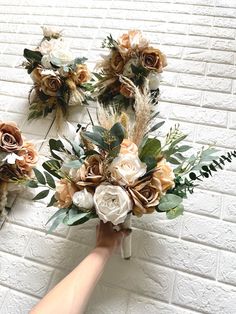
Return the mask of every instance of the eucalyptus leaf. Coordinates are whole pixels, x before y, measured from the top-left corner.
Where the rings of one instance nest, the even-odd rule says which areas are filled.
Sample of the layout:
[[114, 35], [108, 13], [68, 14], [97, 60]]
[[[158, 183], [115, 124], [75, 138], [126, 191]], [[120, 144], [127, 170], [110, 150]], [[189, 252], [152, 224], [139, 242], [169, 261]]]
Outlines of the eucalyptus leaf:
[[56, 203], [57, 199], [55, 197], [55, 193], [51, 198], [50, 202], [48, 203], [47, 207], [51, 207], [52, 206]]
[[69, 217], [67, 221], [67, 225], [73, 225], [73, 224], [78, 222], [82, 220], [84, 218], [89, 216], [89, 213], [87, 212], [77, 212], [79, 211], [70, 210], [69, 213]]
[[54, 179], [48, 172], [44, 171], [44, 176], [45, 174], [47, 184], [52, 188], [55, 188], [56, 187]]
[[61, 178], [61, 177], [57, 172], [61, 167], [61, 165], [59, 161], [54, 159], [51, 159], [47, 161], [42, 164], [43, 168], [48, 172], [55, 177], [59, 178], [60, 180]]
[[26, 186], [30, 187], [31, 188], [38, 188], [38, 183], [36, 182], [37, 181], [31, 180], [26, 182]]
[[147, 133], [151, 133], [155, 131], [161, 127], [165, 122], [166, 121], [162, 121], [156, 124], [152, 127], [150, 129]]
[[81, 167], [82, 163], [80, 160], [73, 160], [69, 161], [63, 164], [63, 166], [68, 168], [72, 168], [76, 169]]
[[168, 219], [173, 219], [183, 214], [184, 208], [185, 207], [181, 204], [179, 204], [179, 205], [172, 209], [166, 212], [166, 215]]
[[167, 211], [172, 209], [176, 207], [182, 203], [182, 198], [174, 194], [165, 194], [161, 199], [159, 204], [158, 205], [159, 210], [163, 211]]

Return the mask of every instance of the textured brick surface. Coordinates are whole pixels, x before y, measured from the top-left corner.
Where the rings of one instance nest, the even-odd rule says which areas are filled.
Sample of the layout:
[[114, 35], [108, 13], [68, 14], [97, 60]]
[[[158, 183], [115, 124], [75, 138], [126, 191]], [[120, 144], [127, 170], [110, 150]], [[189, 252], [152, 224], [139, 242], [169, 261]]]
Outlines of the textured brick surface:
[[[187, 141], [196, 143], [197, 148], [204, 144], [215, 144], [223, 151], [236, 147], [236, 70], [235, 66], [236, 48], [235, 40], [236, 30], [236, 0], [136, 0], [132, 1], [88, 0], [49, 1], [17, 0], [11, 3], [7, 0], [0, 0], [0, 119], [16, 121], [29, 139], [35, 140], [42, 154], [47, 152], [47, 144], [37, 141], [56, 135], [52, 114], [46, 119], [27, 124], [27, 96], [32, 81], [21, 67], [23, 47], [33, 48], [41, 39], [41, 25], [57, 25], [63, 29], [67, 40], [76, 54], [87, 56], [91, 70], [102, 52], [101, 40], [111, 32], [115, 37], [130, 28], [138, 28], [144, 31], [154, 45], [159, 45], [168, 58], [168, 66], [163, 74], [160, 107], [160, 117], [168, 120], [161, 135], [172, 125], [179, 122], [183, 131], [190, 133]], [[185, 203], [186, 211], [184, 216], [168, 222], [161, 213], [133, 220], [133, 258], [129, 262], [121, 260], [119, 254], [115, 255], [110, 262], [88, 305], [87, 314], [123, 314], [155, 313], [160, 314], [191, 314], [195, 313], [224, 314], [236, 314], [236, 161], [229, 167], [203, 183]], [[94, 246], [96, 220], [82, 226], [69, 229], [60, 226], [52, 235], [45, 235], [45, 225], [53, 210], [46, 207], [44, 202], [32, 202], [33, 192], [23, 191], [13, 204], [8, 221], [0, 232], [0, 314], [27, 314], [35, 303], [73, 268]], [[85, 109], [72, 108], [69, 117], [71, 123], [88, 123], [89, 119]], [[92, 104], [90, 111], [94, 115], [96, 110]]]

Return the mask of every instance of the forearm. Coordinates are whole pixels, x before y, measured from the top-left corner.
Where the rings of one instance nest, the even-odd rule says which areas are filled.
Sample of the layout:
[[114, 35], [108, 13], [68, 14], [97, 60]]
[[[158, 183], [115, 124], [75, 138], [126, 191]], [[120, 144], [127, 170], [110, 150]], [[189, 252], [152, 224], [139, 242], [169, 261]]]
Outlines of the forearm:
[[106, 248], [97, 247], [93, 250], [74, 270], [53, 289], [41, 300], [31, 312], [31, 314], [55, 314], [53, 313], [62, 314], [79, 314], [83, 312], [87, 304], [89, 298], [96, 284], [103, 272], [105, 266], [110, 256], [110, 251]]

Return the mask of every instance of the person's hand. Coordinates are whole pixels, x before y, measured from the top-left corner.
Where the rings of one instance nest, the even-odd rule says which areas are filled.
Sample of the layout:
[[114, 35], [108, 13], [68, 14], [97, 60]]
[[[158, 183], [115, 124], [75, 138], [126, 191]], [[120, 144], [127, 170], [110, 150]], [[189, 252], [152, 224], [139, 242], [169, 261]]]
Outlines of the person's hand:
[[129, 235], [131, 233], [131, 229], [123, 229], [119, 231], [114, 230], [111, 222], [103, 223], [101, 220], [100, 222], [97, 226], [96, 231], [96, 248], [106, 248], [110, 255], [111, 254], [118, 248], [119, 248], [124, 237]]

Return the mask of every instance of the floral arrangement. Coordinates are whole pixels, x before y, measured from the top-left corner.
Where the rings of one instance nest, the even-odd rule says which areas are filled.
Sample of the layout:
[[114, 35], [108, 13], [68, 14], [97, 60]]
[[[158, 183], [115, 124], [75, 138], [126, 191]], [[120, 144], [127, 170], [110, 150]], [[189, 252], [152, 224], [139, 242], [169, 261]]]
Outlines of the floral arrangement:
[[[138, 217], [155, 212], [164, 212], [169, 220], [183, 214], [183, 200], [188, 194], [193, 192], [197, 180], [208, 177], [225, 163], [236, 156], [236, 151], [217, 157], [215, 148], [204, 148], [195, 154], [185, 156], [184, 152], [188, 151], [193, 147], [181, 144], [186, 137], [177, 126], [171, 129], [165, 138], [161, 141], [155, 134], [164, 122], [151, 125], [155, 115], [153, 111], [153, 100], [147, 87], [142, 94], [130, 79], [122, 78], [122, 82], [133, 92], [135, 100], [135, 118], [132, 122], [125, 113], [118, 114], [113, 107], [109, 107], [109, 113], [102, 106], [98, 108], [98, 117], [99, 125], [94, 125], [83, 128], [79, 125], [77, 131], [71, 127], [70, 135], [49, 140], [51, 158], [43, 163], [43, 168], [47, 171], [43, 173], [35, 168], [36, 178], [29, 181], [28, 185], [35, 188], [44, 187], [42, 191], [36, 195], [35, 200], [47, 197], [50, 191], [54, 192], [48, 206], [55, 206], [59, 209], [51, 218], [52, 223], [50, 231], [54, 229], [61, 223], [71, 226], [84, 223], [90, 219], [97, 217], [104, 222], [110, 222], [115, 226], [129, 222], [131, 214]], [[125, 247], [130, 247], [130, 239], [125, 240], [129, 242], [124, 247], [125, 257], [130, 257], [130, 251], [126, 252]]]
[[44, 117], [54, 110], [56, 110], [56, 117], [59, 123], [62, 118], [67, 116], [69, 106], [81, 105], [82, 103], [86, 103], [87, 95], [87, 91], [89, 88], [90, 73], [85, 62], [87, 59], [83, 57], [81, 58], [76, 58], [72, 52], [67, 46], [62, 37], [61, 32], [53, 28], [46, 27], [42, 27], [44, 36], [39, 46], [34, 50], [24, 49], [24, 57], [28, 60], [22, 63], [32, 78], [34, 84], [29, 95], [29, 113], [28, 118], [29, 120], [41, 117]]
[[149, 82], [149, 88], [154, 98], [157, 98], [159, 92], [160, 74], [165, 66], [167, 65], [166, 56], [158, 49], [150, 46], [148, 41], [139, 30], [130, 30], [121, 36], [115, 41], [111, 35], [104, 40], [102, 47], [110, 50], [109, 54], [103, 57], [103, 60], [97, 64], [98, 73], [94, 73], [98, 80], [95, 85], [95, 93], [100, 103], [107, 105], [112, 103], [121, 106], [126, 107], [134, 105], [134, 97], [133, 90], [120, 81], [120, 76], [124, 76], [128, 78], [138, 87], [142, 89], [147, 78]]
[[34, 144], [30, 142], [25, 140], [22, 135], [20, 130], [14, 122], [4, 122], [0, 121], [0, 218], [6, 216], [5, 205], [6, 207], [8, 190], [10, 189], [12, 190], [17, 189], [17, 183], [24, 182], [32, 177], [32, 169], [35, 167], [38, 160], [38, 154]]

